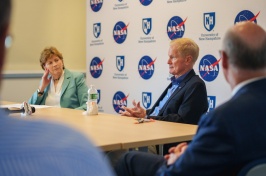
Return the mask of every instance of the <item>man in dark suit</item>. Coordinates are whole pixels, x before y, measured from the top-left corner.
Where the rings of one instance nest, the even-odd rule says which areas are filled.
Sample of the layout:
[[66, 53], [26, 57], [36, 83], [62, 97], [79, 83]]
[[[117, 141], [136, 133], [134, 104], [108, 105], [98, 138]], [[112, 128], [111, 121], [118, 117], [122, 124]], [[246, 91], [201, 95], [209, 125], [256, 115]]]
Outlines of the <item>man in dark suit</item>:
[[[123, 107], [124, 111], [120, 111], [121, 115], [134, 117], [145, 118], [151, 118], [157, 120], [159, 120], [191, 124], [197, 124], [202, 114], [206, 113], [208, 108], [207, 95], [206, 87], [204, 82], [200, 77], [194, 73], [193, 67], [198, 57], [199, 53], [199, 48], [197, 44], [192, 40], [188, 38], [179, 38], [171, 41], [168, 53], [169, 57], [167, 62], [169, 66], [169, 73], [173, 75], [171, 78], [171, 83], [165, 90], [151, 109], [146, 111], [145, 109], [140, 106], [140, 102], [137, 103], [133, 101], [134, 108]], [[176, 146], [176, 142], [175, 144], [170, 144], [164, 145], [164, 153], [168, 153], [168, 149], [173, 146]]]
[[155, 175], [156, 171], [158, 175], [203, 176], [235, 175], [242, 166], [253, 160], [266, 157], [266, 118], [265, 114], [266, 94], [266, 31], [253, 22], [243, 22], [237, 24], [228, 30], [223, 41], [223, 48], [221, 51], [223, 72], [226, 79], [233, 90], [231, 99], [206, 115], [201, 118], [197, 133], [190, 144], [183, 143], [169, 150], [169, 154], [163, 157], [142, 152], [130, 152], [125, 154], [117, 165], [116, 170], [118, 175]]

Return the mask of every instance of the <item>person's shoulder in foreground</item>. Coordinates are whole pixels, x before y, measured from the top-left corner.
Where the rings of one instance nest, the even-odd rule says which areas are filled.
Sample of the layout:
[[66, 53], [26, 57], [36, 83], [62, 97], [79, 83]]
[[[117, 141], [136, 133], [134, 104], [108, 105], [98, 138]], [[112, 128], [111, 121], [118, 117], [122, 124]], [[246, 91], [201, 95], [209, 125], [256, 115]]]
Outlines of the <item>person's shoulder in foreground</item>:
[[86, 138], [77, 132], [62, 125], [55, 124], [34, 120], [36, 121], [29, 121], [8, 117], [2, 112], [0, 112], [0, 175], [59, 175], [100, 175], [98, 176], [107, 175], [114, 175], [113, 171], [98, 148], [97, 148]]

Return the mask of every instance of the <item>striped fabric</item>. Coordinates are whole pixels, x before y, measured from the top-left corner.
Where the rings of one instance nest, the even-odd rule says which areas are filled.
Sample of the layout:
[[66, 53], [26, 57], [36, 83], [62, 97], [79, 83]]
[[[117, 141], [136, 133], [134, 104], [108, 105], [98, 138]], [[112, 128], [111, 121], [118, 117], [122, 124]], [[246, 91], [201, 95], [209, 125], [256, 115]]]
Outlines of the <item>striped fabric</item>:
[[0, 175], [3, 176], [7, 175], [10, 176], [30, 175], [41, 176], [43, 175], [50, 176], [54, 175], [59, 176], [75, 175], [80, 176], [86, 175], [101, 176], [110, 176], [114, 175], [113, 171], [105, 159], [102, 153], [89, 141], [85, 137], [71, 129], [64, 127], [64, 126], [36, 120], [32, 121], [24, 120], [8, 117], [0, 110]]

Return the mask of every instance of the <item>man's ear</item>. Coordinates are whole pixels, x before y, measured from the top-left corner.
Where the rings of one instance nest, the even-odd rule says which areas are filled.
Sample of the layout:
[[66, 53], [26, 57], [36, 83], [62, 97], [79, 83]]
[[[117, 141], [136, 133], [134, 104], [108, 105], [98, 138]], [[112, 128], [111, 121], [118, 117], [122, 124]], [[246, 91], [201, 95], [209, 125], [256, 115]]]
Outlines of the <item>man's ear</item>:
[[191, 55], [187, 55], [186, 58], [186, 63], [191, 63], [192, 61], [192, 56]]
[[228, 68], [229, 62], [228, 64], [229, 60], [228, 62], [228, 56], [226, 52], [222, 50], [220, 54], [221, 54], [222, 61], [222, 65], [223, 69], [228, 69]]

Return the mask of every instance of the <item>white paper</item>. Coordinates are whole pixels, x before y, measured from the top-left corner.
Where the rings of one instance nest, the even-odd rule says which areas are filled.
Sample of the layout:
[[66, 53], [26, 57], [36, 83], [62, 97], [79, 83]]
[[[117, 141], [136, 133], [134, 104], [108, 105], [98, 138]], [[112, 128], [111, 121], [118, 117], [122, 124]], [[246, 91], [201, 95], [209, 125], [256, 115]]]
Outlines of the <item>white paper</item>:
[[[1, 108], [17, 108], [21, 109], [22, 104], [10, 104], [6, 105], [0, 105]], [[41, 105], [31, 105], [31, 104], [29, 105], [36, 108], [34, 109], [48, 108], [53, 106]]]

